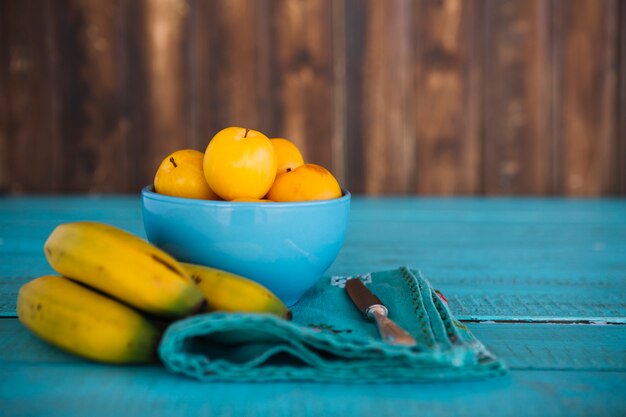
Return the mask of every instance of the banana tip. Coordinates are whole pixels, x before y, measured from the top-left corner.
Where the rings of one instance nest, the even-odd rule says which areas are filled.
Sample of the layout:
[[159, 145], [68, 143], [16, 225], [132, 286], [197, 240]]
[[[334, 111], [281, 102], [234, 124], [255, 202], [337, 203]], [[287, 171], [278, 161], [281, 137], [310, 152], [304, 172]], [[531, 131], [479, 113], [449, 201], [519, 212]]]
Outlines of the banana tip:
[[285, 315], [285, 319], [289, 321], [291, 321], [293, 316], [291, 310], [287, 310], [286, 314]]

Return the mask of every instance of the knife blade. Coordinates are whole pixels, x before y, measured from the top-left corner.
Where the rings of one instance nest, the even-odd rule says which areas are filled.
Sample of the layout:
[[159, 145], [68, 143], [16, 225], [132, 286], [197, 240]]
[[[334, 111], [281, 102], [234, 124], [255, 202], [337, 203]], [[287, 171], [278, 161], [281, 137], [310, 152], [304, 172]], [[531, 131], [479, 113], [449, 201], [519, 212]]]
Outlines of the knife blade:
[[388, 310], [381, 300], [366, 287], [361, 280], [357, 278], [353, 278], [346, 281], [345, 289], [349, 297], [357, 308], [368, 320], [376, 322], [380, 334], [384, 341], [390, 344], [397, 345], [413, 346], [417, 343], [414, 338], [407, 332], [390, 319], [388, 317]]

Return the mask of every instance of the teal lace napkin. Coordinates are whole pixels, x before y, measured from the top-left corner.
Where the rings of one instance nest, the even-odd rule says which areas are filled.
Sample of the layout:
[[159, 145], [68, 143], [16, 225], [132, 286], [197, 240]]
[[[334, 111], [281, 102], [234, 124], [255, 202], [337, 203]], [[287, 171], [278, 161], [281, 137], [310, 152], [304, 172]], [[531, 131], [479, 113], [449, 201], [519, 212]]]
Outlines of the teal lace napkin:
[[412, 347], [388, 345], [381, 340], [374, 323], [368, 322], [352, 304], [344, 289], [346, 279], [352, 277], [336, 277], [321, 280], [292, 310], [294, 320], [290, 322], [268, 315], [214, 313], [195, 316], [172, 324], [167, 330], [159, 347], [160, 357], [169, 370], [205, 381], [285, 381], [297, 380], [351, 382], [392, 382], [456, 380], [497, 376], [507, 373], [504, 364], [490, 353], [471, 333], [466, 326], [454, 319], [447, 306], [438, 296], [428, 281], [415, 271], [403, 267], [395, 270], [366, 274], [358, 277], [376, 294], [389, 309], [390, 318], [414, 336], [418, 344]]

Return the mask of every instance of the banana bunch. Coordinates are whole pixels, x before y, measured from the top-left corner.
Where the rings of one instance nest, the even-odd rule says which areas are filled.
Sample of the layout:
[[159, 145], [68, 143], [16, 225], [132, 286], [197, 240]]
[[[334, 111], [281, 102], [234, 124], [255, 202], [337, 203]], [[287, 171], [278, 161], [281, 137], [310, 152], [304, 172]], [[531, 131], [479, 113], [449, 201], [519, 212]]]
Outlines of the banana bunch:
[[143, 363], [155, 360], [155, 352], [162, 332], [159, 326], [142, 314], [165, 320], [173, 320], [197, 313], [213, 311], [269, 313], [290, 319], [290, 311], [276, 296], [260, 284], [220, 270], [189, 264], [181, 264], [164, 252], [134, 235], [108, 225], [92, 222], [77, 222], [59, 225], [45, 242], [44, 251], [48, 262], [61, 276], [42, 276], [22, 286], [18, 294], [17, 311], [19, 320], [35, 334], [50, 343], [70, 352], [93, 360], [110, 363]]
[[182, 267], [190, 276], [193, 281], [204, 294], [207, 301], [206, 311], [240, 312], [247, 313], [267, 313], [291, 320], [291, 312], [283, 302], [267, 288], [249, 279], [218, 269], [186, 263], [181, 263]]
[[22, 286], [18, 294], [17, 311], [20, 321], [36, 335], [56, 346], [76, 354], [95, 360], [112, 363], [140, 363], [154, 361], [160, 333], [156, 326], [137, 312], [123, 304], [91, 290], [66, 278], [57, 276], [42, 276]]
[[205, 300], [202, 294], [176, 260], [161, 250], [132, 234], [106, 224], [91, 222], [78, 222], [60, 225], [54, 230], [45, 243], [44, 249], [47, 260], [54, 270], [60, 274], [110, 295], [138, 309], [163, 318], [180, 318], [202, 309]]

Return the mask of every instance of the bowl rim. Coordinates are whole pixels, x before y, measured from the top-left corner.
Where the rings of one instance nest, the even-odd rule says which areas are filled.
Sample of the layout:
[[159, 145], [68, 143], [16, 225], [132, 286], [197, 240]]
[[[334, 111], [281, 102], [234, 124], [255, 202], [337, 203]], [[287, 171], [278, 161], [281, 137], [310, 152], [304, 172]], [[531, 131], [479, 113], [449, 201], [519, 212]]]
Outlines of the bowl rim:
[[255, 206], [284, 208], [293, 207], [316, 206], [339, 205], [350, 201], [351, 197], [351, 193], [347, 190], [342, 188], [342, 197], [328, 200], [318, 200], [299, 202], [237, 202], [218, 200], [209, 200], [178, 197], [155, 193], [154, 189], [154, 185], [150, 184], [142, 188], [141, 192], [143, 199], [149, 199], [169, 203], [173, 203], [197, 206], [212, 207], [257, 207]]

